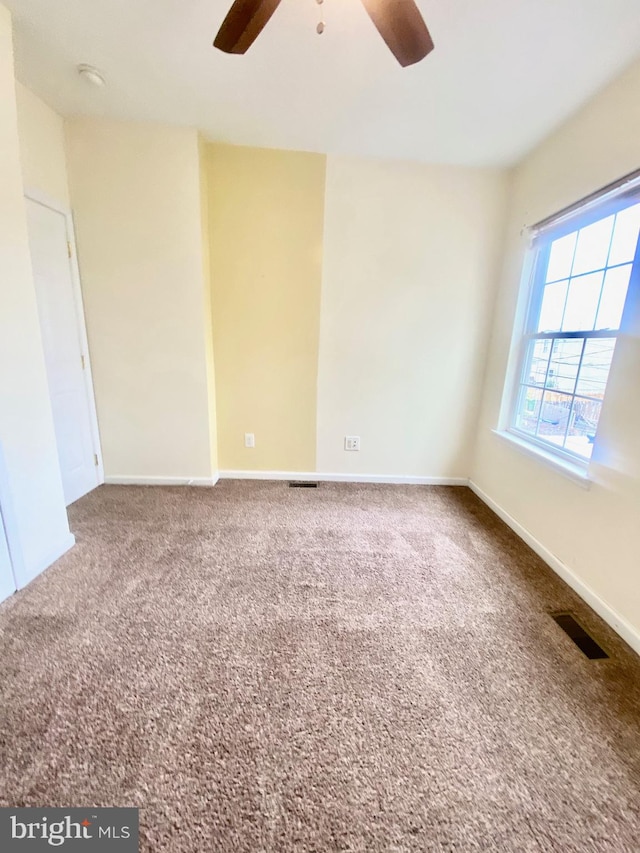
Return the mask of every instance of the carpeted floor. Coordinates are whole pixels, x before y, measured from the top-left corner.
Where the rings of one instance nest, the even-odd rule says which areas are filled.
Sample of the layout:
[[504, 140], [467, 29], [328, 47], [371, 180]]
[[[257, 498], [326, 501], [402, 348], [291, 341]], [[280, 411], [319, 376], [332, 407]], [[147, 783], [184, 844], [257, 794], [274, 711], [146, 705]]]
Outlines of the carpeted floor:
[[[640, 848], [640, 662], [628, 648], [467, 489], [327, 484], [316, 490], [289, 490], [284, 483], [226, 481], [211, 489], [102, 487], [70, 508], [77, 546], [33, 584], [0, 606], [0, 805], [140, 806], [142, 850], [176, 853], [377, 851], [563, 851], [622, 853]], [[547, 611], [572, 609], [613, 657], [589, 662], [552, 620]]]

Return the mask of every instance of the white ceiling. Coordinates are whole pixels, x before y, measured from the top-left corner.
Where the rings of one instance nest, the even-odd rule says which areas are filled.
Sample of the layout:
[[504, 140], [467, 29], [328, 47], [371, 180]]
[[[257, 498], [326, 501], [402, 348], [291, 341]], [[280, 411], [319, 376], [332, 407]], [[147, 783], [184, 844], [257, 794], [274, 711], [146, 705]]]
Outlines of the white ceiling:
[[[417, 65], [403, 69], [394, 60], [358, 0], [325, 0], [324, 11], [327, 28], [322, 37], [315, 33], [319, 10], [314, 0], [284, 0], [246, 56], [228, 56], [212, 48], [212, 40], [232, 0], [1, 0], [14, 13], [17, 77], [63, 115], [89, 114], [197, 126], [211, 139], [249, 145], [478, 165], [504, 165], [513, 163], [640, 54], [640, 1], [628, 0], [417, 0], [436, 45], [434, 52]], [[74, 71], [79, 62], [100, 67], [109, 82], [104, 90], [92, 89]]]

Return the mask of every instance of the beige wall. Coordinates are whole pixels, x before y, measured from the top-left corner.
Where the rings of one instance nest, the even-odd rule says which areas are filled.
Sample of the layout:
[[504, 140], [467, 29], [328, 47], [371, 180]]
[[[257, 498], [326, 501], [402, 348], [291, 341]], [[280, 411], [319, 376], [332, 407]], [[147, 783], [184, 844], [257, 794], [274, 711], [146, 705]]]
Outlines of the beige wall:
[[[332, 157], [328, 158], [318, 400], [318, 471], [446, 478], [468, 477], [484, 364], [489, 315], [494, 299], [506, 197], [506, 177], [499, 171]], [[361, 452], [344, 452], [343, 441], [346, 434], [361, 436]]]
[[[219, 461], [221, 469], [314, 471], [315, 465], [316, 393], [321, 273], [325, 157], [313, 154], [211, 145], [208, 154], [214, 345], [216, 368]], [[255, 433], [256, 449], [244, 448], [244, 433]]]
[[640, 61], [607, 88], [542, 144], [515, 171], [509, 220], [510, 224], [500, 295], [497, 305], [472, 477], [482, 490], [536, 538], [576, 576], [577, 580], [621, 617], [636, 635], [640, 635], [640, 585], [638, 577], [640, 538], [640, 343], [637, 331], [620, 340], [613, 365], [599, 432], [604, 464], [594, 468], [595, 481], [588, 492], [564, 476], [515, 451], [490, 431], [497, 426], [525, 248], [519, 233], [523, 225], [532, 224], [640, 166]]
[[211, 432], [208, 395], [202, 218], [198, 136], [196, 130], [94, 119], [74, 119], [67, 122], [67, 156], [104, 465], [107, 478], [172, 478], [209, 480], [212, 476]]
[[203, 266], [204, 318], [207, 386], [208, 391], [209, 434], [211, 465], [212, 471], [217, 472], [219, 468], [218, 457], [218, 437], [214, 354], [211, 270], [210, 231], [209, 204], [209, 186], [207, 170], [207, 143], [200, 136], [198, 140], [200, 179], [201, 232]]
[[12, 506], [12, 529], [20, 543], [22, 562], [15, 566], [21, 586], [49, 564], [73, 543], [68, 526], [47, 384], [36, 300], [30, 261], [20, 160], [10, 17], [6, 9], [0, 5], [0, 406], [0, 443], [5, 461]]
[[63, 119], [28, 89], [18, 82], [16, 86], [18, 125], [24, 186], [26, 190], [36, 190], [66, 208], [70, 208]]

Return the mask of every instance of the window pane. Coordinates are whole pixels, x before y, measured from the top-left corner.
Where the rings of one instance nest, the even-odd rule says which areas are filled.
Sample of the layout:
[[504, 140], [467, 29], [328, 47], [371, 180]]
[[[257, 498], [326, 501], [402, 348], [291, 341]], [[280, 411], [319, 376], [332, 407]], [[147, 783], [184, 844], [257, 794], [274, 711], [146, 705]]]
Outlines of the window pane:
[[537, 434], [540, 438], [562, 446], [571, 410], [572, 399], [570, 395], [561, 394], [554, 391], [546, 390], [543, 395]]
[[546, 383], [547, 388], [573, 394], [583, 346], [583, 339], [568, 339], [563, 340], [554, 340], [552, 353]]
[[533, 385], [543, 386], [545, 382], [551, 347], [552, 340], [542, 340], [530, 341], [523, 381]]
[[613, 215], [596, 222], [584, 228], [579, 231], [572, 272], [572, 276], [604, 268], [607, 262], [614, 221]]
[[575, 398], [568, 434], [565, 443], [565, 448], [570, 451], [586, 458], [591, 458], [602, 402], [593, 400], [586, 400]]
[[605, 278], [595, 329], [619, 329], [623, 310], [631, 272], [632, 265], [628, 264], [606, 271]]
[[521, 386], [518, 402], [516, 416], [516, 427], [523, 431], [531, 434], [535, 434], [541, 398], [542, 398], [542, 391], [536, 388], [530, 388], [525, 386]]
[[571, 273], [571, 269], [578, 231], [552, 242], [546, 278], [547, 283], [561, 279], [568, 279]]
[[594, 328], [600, 293], [604, 276], [604, 272], [600, 272], [571, 279], [562, 326], [562, 331], [590, 330]]
[[617, 214], [610, 254], [608, 262], [610, 266], [617, 264], [629, 262], [634, 258], [640, 225], [640, 204], [637, 204]]
[[560, 238], [534, 248], [538, 258], [535, 268], [534, 287], [524, 341], [524, 357], [513, 426], [537, 443], [587, 459], [591, 456], [617, 338], [633, 276], [633, 262], [640, 252], [640, 202], [636, 199], [633, 205]]
[[551, 284], [547, 284], [544, 288], [542, 303], [537, 330], [538, 331], [548, 332], [560, 330], [561, 326], [568, 285], [568, 281], [562, 281]]
[[603, 398], [615, 345], [615, 338], [597, 338], [586, 340], [583, 358], [579, 373], [576, 389], [576, 394], [594, 397], [599, 399]]

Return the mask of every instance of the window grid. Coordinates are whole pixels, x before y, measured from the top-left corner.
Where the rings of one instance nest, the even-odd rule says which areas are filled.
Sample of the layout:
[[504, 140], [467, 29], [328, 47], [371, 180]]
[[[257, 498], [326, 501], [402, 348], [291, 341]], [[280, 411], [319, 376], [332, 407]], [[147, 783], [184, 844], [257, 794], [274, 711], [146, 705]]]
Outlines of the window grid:
[[[527, 350], [523, 365], [523, 372], [519, 384], [520, 389], [518, 400], [527, 388], [540, 394], [534, 425], [531, 431], [519, 428], [517, 424], [517, 415], [512, 421], [516, 431], [528, 439], [534, 438], [540, 443], [580, 461], [584, 461], [584, 456], [574, 451], [566, 445], [569, 432], [575, 425], [576, 419], [580, 414], [576, 407], [576, 400], [601, 407], [608, 376], [608, 366], [603, 381], [603, 392], [601, 396], [578, 393], [578, 388], [587, 345], [590, 340], [606, 339], [613, 340], [612, 357], [618, 331], [600, 330], [595, 332], [540, 333], [527, 335]], [[583, 339], [575, 377], [572, 381], [572, 391], [556, 389], [549, 385], [555, 345], [556, 341]], [[561, 436], [546, 436], [540, 433], [541, 424], [544, 420], [545, 406], [559, 404], [548, 401], [549, 393], [567, 400], [568, 406], [559, 405], [567, 411], [565, 426]], [[530, 369], [534, 351], [530, 344], [538, 340], [548, 340], [550, 344], [544, 379], [540, 385], [528, 381], [523, 377]], [[594, 436], [597, 423], [592, 426]], [[518, 405], [518, 410], [522, 411], [522, 406]]]
[[[560, 325], [560, 329], [562, 329], [564, 325], [566, 313], [566, 308], [572, 283], [572, 279], [571, 275], [575, 265], [575, 260], [579, 239], [579, 232], [574, 243], [571, 264], [569, 270], [569, 275], [567, 279], [567, 286]], [[543, 283], [542, 292], [544, 295], [544, 288], [547, 283]], [[551, 355], [550, 353], [549, 364], [551, 359]], [[610, 252], [610, 245], [608, 252]], [[553, 350], [553, 343], [552, 348], [551, 353]], [[608, 254], [607, 255], [607, 261], [608, 259]]]
[[566, 280], [568, 281], [570, 277], [574, 279], [580, 278], [584, 276], [600, 273], [602, 273], [622, 267], [631, 265], [632, 261], [624, 261], [608, 266], [600, 267], [583, 273], [579, 273], [574, 276], [572, 276], [550, 279], [544, 283], [546, 284], [555, 284]]
[[[596, 274], [599, 272], [603, 272], [603, 277], [599, 295], [597, 307], [594, 316], [594, 328], [597, 321], [599, 309], [604, 289], [606, 274], [609, 270], [608, 263], [610, 256], [612, 243], [618, 217], [617, 211], [614, 216], [606, 256], [605, 266], [600, 269], [591, 270], [580, 274], [574, 278], [572, 274], [575, 266], [575, 260], [579, 242], [579, 236], [582, 229], [578, 230], [575, 241], [569, 275], [567, 279], [567, 292], [566, 292], [560, 329], [564, 326], [567, 305], [571, 288], [573, 281], [581, 276]], [[545, 282], [545, 286], [552, 282]]]
[[[532, 298], [528, 314], [521, 359], [522, 365], [510, 428], [528, 440], [563, 456], [585, 463], [591, 454], [591, 449], [585, 450], [583, 444], [568, 446], [568, 440], [578, 434], [593, 444], [620, 325], [615, 328], [596, 328], [610, 271], [626, 267], [632, 272], [634, 260], [617, 261], [609, 267], [620, 209], [576, 228], [570, 264], [565, 276], [547, 279], [554, 243], [575, 232], [569, 232], [539, 247], [533, 274]], [[580, 278], [601, 275], [598, 294], [589, 327], [564, 331], [573, 286], [579, 287]], [[601, 262], [593, 269], [585, 269], [584, 247], [579, 271], [575, 276], [576, 258], [584, 231], [592, 225], [605, 221], [611, 217], [612, 221], [608, 237], [604, 267]], [[541, 319], [546, 286], [566, 282], [559, 328], [552, 331], [535, 331]], [[564, 359], [567, 366], [578, 355], [563, 355], [556, 342], [582, 340], [575, 375], [571, 366], [569, 375], [555, 374]], [[536, 350], [536, 341], [548, 341], [549, 345], [542, 350], [547, 362], [542, 384], [531, 381], [536, 361], [541, 369], [542, 361]], [[585, 361], [590, 341], [611, 340], [610, 352], [591, 350], [592, 364]], [[525, 429], [526, 415], [532, 408], [535, 416]], [[583, 367], [588, 367], [593, 375], [588, 379], [582, 376]], [[552, 426], [548, 433], [543, 433], [543, 424]], [[581, 380], [587, 385], [580, 394], [579, 389]], [[581, 423], [576, 434], [576, 424], [580, 418]], [[569, 391], [562, 385], [568, 380]], [[553, 426], [558, 426], [558, 432], [552, 433]], [[559, 380], [558, 388], [551, 384], [552, 377], [554, 384]], [[611, 318], [604, 314], [603, 321]], [[636, 258], [639, 253], [636, 241]], [[551, 302], [551, 313], [555, 310]]]

